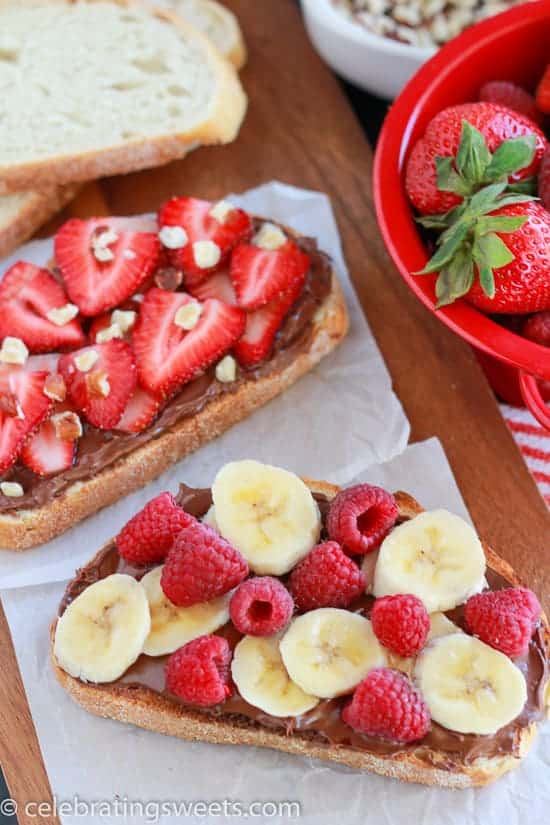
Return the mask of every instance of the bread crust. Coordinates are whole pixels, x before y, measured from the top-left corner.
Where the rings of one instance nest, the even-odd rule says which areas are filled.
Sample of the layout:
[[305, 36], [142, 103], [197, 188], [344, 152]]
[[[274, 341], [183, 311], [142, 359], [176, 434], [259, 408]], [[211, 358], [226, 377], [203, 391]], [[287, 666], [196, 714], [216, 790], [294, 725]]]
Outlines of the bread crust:
[[[537, 723], [533, 723], [521, 731], [518, 756], [510, 755], [478, 758], [459, 769], [445, 766], [445, 755], [430, 748], [430, 765], [411, 751], [396, 755], [386, 754], [376, 755], [346, 747], [334, 747], [325, 743], [306, 739], [296, 734], [287, 735], [283, 730], [273, 730], [232, 719], [211, 717], [180, 705], [144, 686], [126, 686], [118, 690], [109, 684], [97, 685], [83, 682], [69, 675], [57, 665], [53, 652], [56, 618], [51, 625], [50, 657], [55, 674], [60, 684], [75, 701], [92, 714], [190, 741], [201, 741], [216, 744], [246, 745], [271, 748], [293, 754], [344, 764], [352, 768], [404, 781], [455, 789], [460, 789], [485, 785], [517, 766], [526, 755], [536, 735]], [[489, 547], [483, 544], [488, 566], [514, 586], [521, 584], [514, 570]], [[402, 491], [395, 494], [401, 517], [415, 517], [423, 509], [413, 497]], [[333, 498], [340, 488], [327, 482], [314, 481], [303, 478], [311, 490]], [[542, 616], [547, 636], [549, 629], [547, 619]], [[94, 564], [95, 556], [89, 564]]]
[[[121, 6], [146, 8], [150, 14], [187, 31], [193, 39], [200, 41], [210, 61], [217, 88], [217, 94], [211, 106], [210, 118], [187, 132], [164, 135], [157, 138], [137, 138], [124, 144], [83, 152], [77, 155], [59, 155], [40, 160], [17, 164], [0, 165], [0, 194], [23, 190], [84, 181], [156, 167], [181, 158], [199, 145], [222, 144], [229, 143], [237, 136], [247, 108], [247, 97], [241, 85], [234, 65], [221, 55], [207, 38], [171, 11], [152, 7], [138, 0], [109, 0]], [[76, 0], [46, 0], [51, 3], [70, 5]], [[6, 4], [10, 0], [0, 0], [0, 6]], [[90, 4], [101, 0], [85, 0]]]
[[331, 291], [320, 309], [320, 317], [314, 324], [309, 346], [282, 370], [273, 374], [244, 382], [235, 393], [224, 395], [212, 401], [198, 414], [184, 419], [156, 438], [115, 462], [88, 480], [75, 482], [58, 497], [42, 507], [0, 514], [0, 547], [20, 551], [48, 541], [104, 507], [144, 486], [176, 462], [218, 436], [288, 388], [303, 375], [308, 372], [342, 340], [348, 330], [348, 314], [343, 294], [337, 278], [333, 271]]
[[29, 199], [10, 222], [0, 229], [0, 257], [6, 256], [21, 244], [31, 237], [36, 231], [54, 215], [66, 206], [75, 196], [80, 187], [67, 185], [29, 192]]

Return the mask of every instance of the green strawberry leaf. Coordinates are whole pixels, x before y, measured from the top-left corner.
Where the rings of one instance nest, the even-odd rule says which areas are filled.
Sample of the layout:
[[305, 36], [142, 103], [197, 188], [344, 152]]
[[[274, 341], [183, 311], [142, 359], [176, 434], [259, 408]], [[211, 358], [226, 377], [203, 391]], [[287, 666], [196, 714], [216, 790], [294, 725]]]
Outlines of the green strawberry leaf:
[[495, 283], [492, 269], [486, 263], [478, 263], [478, 275], [481, 287], [487, 296], [492, 299], [495, 295]]
[[439, 191], [450, 192], [465, 197], [471, 193], [471, 186], [455, 171], [453, 158], [449, 157], [442, 157], [439, 156], [435, 158], [437, 178], [437, 187]]
[[416, 218], [416, 222], [425, 228], [430, 229], [446, 229], [448, 225], [448, 213], [444, 213], [440, 215], [433, 215], [418, 217]]
[[511, 233], [521, 228], [528, 219], [527, 216], [493, 216], [489, 215], [477, 219], [475, 231], [477, 235], [481, 236], [490, 232]]
[[474, 275], [474, 264], [469, 247], [465, 246], [459, 250], [451, 262], [441, 271], [437, 280], [435, 289], [437, 300], [436, 309], [450, 304], [467, 293], [470, 289], [473, 283]]
[[538, 189], [537, 178], [534, 176], [522, 180], [509, 183], [507, 190], [508, 192], [529, 195], [536, 196]]
[[515, 139], [503, 141], [500, 146], [496, 149], [490, 161], [485, 170], [485, 179], [489, 182], [494, 182], [503, 179], [507, 179], [509, 175], [527, 167], [532, 163], [535, 154], [536, 146], [536, 137], [534, 134]]
[[495, 209], [497, 208], [500, 209], [506, 206], [527, 203], [532, 202], [539, 199], [528, 195], [514, 194], [506, 194], [501, 197], [497, 199]]
[[506, 266], [516, 258], [500, 237], [492, 233], [476, 238], [478, 247], [488, 265], [493, 269], [497, 269]]
[[460, 142], [456, 158], [456, 165], [459, 175], [470, 184], [478, 184], [484, 180], [486, 171], [491, 162], [492, 158], [484, 137], [480, 131], [470, 124], [467, 120], [463, 120], [462, 125]]
[[440, 271], [456, 254], [460, 248], [470, 228], [467, 222], [460, 222], [455, 225], [451, 226], [439, 239], [440, 246], [424, 268], [413, 274], [418, 275], [428, 274]]
[[[503, 194], [507, 185], [506, 181], [494, 184], [488, 185], [474, 194], [469, 201], [468, 205], [468, 209], [472, 215], [476, 216], [485, 214], [498, 208], [503, 204], [498, 200], [499, 196]], [[521, 196], [513, 196], [516, 197], [523, 197]]]

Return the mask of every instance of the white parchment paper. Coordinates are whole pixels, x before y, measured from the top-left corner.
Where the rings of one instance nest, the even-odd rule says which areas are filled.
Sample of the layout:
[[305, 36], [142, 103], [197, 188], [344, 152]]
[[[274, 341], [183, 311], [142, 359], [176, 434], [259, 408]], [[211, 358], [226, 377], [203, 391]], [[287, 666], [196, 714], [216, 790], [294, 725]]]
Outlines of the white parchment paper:
[[[4, 592], [2, 598], [52, 789], [58, 800], [104, 801], [112, 806], [108, 812], [85, 816], [61, 815], [62, 825], [78, 825], [83, 822], [97, 825], [145, 825], [148, 821], [174, 825], [178, 822], [232, 823], [243, 817], [203, 813], [201, 808], [156, 816], [159, 804], [229, 801], [247, 806], [256, 801], [299, 803], [301, 817], [263, 815], [257, 821], [263, 825], [296, 821], [305, 825], [403, 825], [527, 825], [547, 824], [550, 807], [550, 725], [544, 726], [530, 755], [518, 770], [483, 790], [451, 791], [406, 784], [305, 758], [255, 748], [188, 743], [89, 715], [69, 698], [54, 679], [49, 662], [49, 627], [65, 588], [61, 583]], [[385, 465], [371, 467], [358, 478], [394, 489], [401, 488], [413, 493], [426, 507], [444, 506], [466, 517], [465, 508], [439, 441], [435, 439], [413, 446]], [[149, 806], [140, 815], [139, 808], [115, 814], [115, 799]]]
[[[329, 478], [336, 483], [344, 482], [375, 462], [383, 462], [400, 453], [408, 442], [409, 426], [399, 401], [392, 390], [390, 377], [363, 314], [350, 281], [343, 256], [337, 227], [329, 200], [325, 195], [272, 182], [230, 199], [256, 214], [264, 215], [288, 224], [300, 232], [318, 238], [320, 247], [332, 255], [345, 292], [351, 319], [350, 333], [337, 350], [293, 387], [216, 440], [180, 462], [147, 487], [114, 504], [48, 544], [22, 553], [0, 551], [0, 588], [8, 588], [62, 580], [70, 577], [76, 567], [88, 558], [93, 550], [117, 533], [126, 521], [159, 491], [175, 491], [180, 480], [203, 487], [211, 482], [218, 468], [227, 461], [245, 456], [275, 463], [314, 478]], [[28, 244], [2, 264], [2, 272], [14, 261], [22, 258], [41, 264], [50, 260], [53, 242], [47, 240]], [[368, 279], [368, 262], [363, 275]]]

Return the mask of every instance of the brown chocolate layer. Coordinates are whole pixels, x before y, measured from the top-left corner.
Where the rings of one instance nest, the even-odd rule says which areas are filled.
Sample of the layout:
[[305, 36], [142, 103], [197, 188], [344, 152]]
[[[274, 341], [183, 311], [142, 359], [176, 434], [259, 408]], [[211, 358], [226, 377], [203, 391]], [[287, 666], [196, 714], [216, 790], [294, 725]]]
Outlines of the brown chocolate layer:
[[[394, 756], [410, 753], [427, 764], [433, 764], [436, 756], [439, 768], [460, 769], [479, 758], [518, 754], [521, 732], [533, 722], [544, 717], [544, 690], [548, 677], [548, 652], [544, 632], [542, 626], [534, 633], [527, 655], [513, 659], [524, 675], [527, 683], [527, 701], [521, 714], [511, 723], [490, 736], [468, 735], [451, 731], [433, 722], [429, 733], [421, 741], [409, 744], [389, 742], [355, 732], [341, 720], [341, 710], [350, 697], [323, 700], [312, 710], [298, 717], [282, 718], [274, 717], [247, 703], [237, 691], [221, 705], [213, 708], [192, 708], [207, 715], [231, 720], [241, 725], [258, 725], [280, 730], [287, 734], [320, 741], [335, 747], [348, 747], [375, 754]], [[119, 555], [113, 542], [100, 555], [93, 564], [79, 571], [67, 588], [59, 610], [60, 616], [70, 602], [91, 584], [116, 572], [128, 574], [140, 578], [148, 570], [128, 565]], [[165, 689], [165, 666], [168, 656], [152, 657], [141, 655], [133, 666], [119, 679], [107, 687], [123, 693], [139, 686], [163, 695], [177, 706], [186, 707], [184, 703]], [[178, 500], [181, 506], [194, 516], [200, 517], [206, 513], [212, 502], [210, 489], [197, 490], [181, 485]], [[233, 649], [242, 636], [229, 622], [216, 633], [226, 638]], [[507, 587], [510, 583], [492, 570], [487, 570], [487, 579], [491, 590]], [[374, 599], [364, 595], [349, 608], [368, 616]], [[461, 627], [465, 624], [463, 606], [447, 613], [450, 619]], [[327, 500], [316, 495], [324, 522], [328, 511]]]
[[251, 370], [239, 369], [237, 379], [230, 383], [218, 382], [213, 368], [189, 383], [167, 403], [153, 423], [140, 434], [131, 434], [100, 430], [85, 422], [83, 435], [79, 440], [76, 459], [71, 468], [54, 476], [42, 478], [18, 462], [5, 476], [6, 480], [17, 482], [23, 487], [24, 494], [16, 499], [0, 495], [0, 513], [43, 506], [62, 493], [71, 484], [91, 477], [139, 447], [151, 441], [182, 420], [198, 413], [210, 402], [223, 395], [237, 392], [243, 383], [280, 372], [303, 351], [308, 348], [312, 333], [314, 315], [332, 290], [332, 263], [327, 255], [319, 251], [314, 239], [298, 238], [298, 243], [311, 257], [311, 267], [303, 292], [289, 313], [277, 334], [272, 353], [266, 361]]

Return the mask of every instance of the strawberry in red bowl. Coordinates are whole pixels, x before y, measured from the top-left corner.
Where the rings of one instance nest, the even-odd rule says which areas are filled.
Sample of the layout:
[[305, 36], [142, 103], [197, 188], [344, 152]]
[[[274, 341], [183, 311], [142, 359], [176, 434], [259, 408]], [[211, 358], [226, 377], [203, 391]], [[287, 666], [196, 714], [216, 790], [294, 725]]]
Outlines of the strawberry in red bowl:
[[[548, 61], [548, 42], [550, 35], [550, 7], [547, 0], [529, 5], [529, 15], [518, 8], [478, 24], [444, 47], [411, 81], [394, 104], [384, 124], [375, 159], [374, 188], [377, 217], [386, 245], [403, 278], [419, 299], [447, 325], [476, 348], [484, 360], [491, 359], [491, 374], [513, 366], [524, 400], [542, 424], [550, 428], [550, 417], [536, 382], [550, 380], [550, 348], [522, 335], [522, 318], [550, 309], [550, 224], [542, 187], [547, 175], [548, 143], [540, 124], [545, 122], [535, 93]], [[503, 387], [507, 401], [519, 396], [516, 386]], [[494, 379], [493, 384], [503, 393], [502, 383]], [[526, 115], [537, 111], [537, 123]]]

